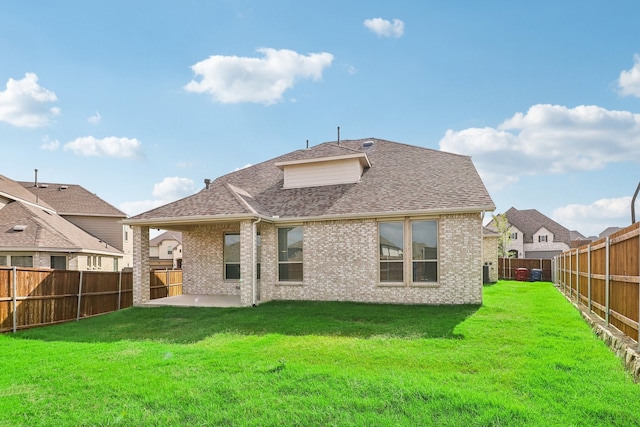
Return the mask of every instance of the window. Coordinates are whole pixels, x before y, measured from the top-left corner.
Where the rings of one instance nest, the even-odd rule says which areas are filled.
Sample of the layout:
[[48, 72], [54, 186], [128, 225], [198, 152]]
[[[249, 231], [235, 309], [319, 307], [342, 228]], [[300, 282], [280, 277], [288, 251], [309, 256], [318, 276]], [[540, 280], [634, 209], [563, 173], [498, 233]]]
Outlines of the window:
[[5, 255], [0, 255], [0, 266], [7, 266], [7, 256]]
[[518, 233], [516, 232], [513, 233], [512, 232], [510, 236], [511, 240], [517, 240], [518, 236]]
[[101, 256], [87, 256], [87, 268], [90, 270], [97, 270], [101, 269]]
[[548, 242], [548, 236], [546, 235], [539, 235], [538, 237], [538, 241], [541, 242]]
[[167, 253], [168, 255], [172, 255], [173, 253], [173, 247], [168, 247], [167, 249]]
[[50, 259], [50, 267], [53, 269], [57, 269], [64, 270], [67, 268], [66, 263], [66, 256], [51, 256]]
[[240, 280], [240, 234], [224, 234], [224, 252], [223, 256], [224, 260], [224, 280]]
[[11, 266], [22, 267], [33, 267], [33, 256], [11, 256]]
[[279, 281], [303, 281], [303, 231], [302, 227], [284, 227], [278, 229], [278, 253]]
[[403, 251], [404, 243], [403, 222], [385, 222], [379, 224], [379, 238], [380, 260], [380, 282], [403, 282]]
[[412, 245], [412, 278], [413, 282], [438, 282], [438, 234], [436, 221], [414, 221], [411, 223]]

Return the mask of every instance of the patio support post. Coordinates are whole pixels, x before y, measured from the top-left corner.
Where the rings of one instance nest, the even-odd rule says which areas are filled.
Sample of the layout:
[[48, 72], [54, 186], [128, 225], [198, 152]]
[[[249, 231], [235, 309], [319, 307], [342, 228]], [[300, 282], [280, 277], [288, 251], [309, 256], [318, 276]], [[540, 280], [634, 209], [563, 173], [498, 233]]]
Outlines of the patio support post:
[[150, 301], [150, 276], [149, 253], [149, 226], [133, 226], [133, 301], [134, 305], [144, 303]]
[[253, 244], [254, 240], [252, 233], [254, 228], [251, 220], [242, 220], [240, 223], [240, 275], [241, 279], [240, 284], [240, 294], [241, 304], [244, 306], [251, 306], [252, 304], [253, 288], [252, 290], [254, 272], [253, 271], [255, 267], [253, 264]]

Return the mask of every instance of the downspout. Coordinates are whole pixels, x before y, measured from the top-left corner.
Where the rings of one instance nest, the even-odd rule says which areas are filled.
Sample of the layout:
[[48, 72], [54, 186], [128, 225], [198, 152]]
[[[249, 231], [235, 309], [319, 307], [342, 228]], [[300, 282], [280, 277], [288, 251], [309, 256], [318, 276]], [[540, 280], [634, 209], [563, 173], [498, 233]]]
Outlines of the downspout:
[[257, 274], [257, 237], [256, 239], [257, 231], [257, 225], [261, 220], [263, 218], [259, 218], [254, 222], [252, 222], [252, 306], [256, 308]]
[[[484, 254], [484, 224], [483, 226], [485, 216], [485, 212], [484, 209], [481, 213], [481, 220], [480, 235], [481, 239], [480, 243], [481, 255], [481, 290], [484, 286], [484, 261], [485, 263]], [[482, 290], [481, 292], [481, 304], [482, 302]]]

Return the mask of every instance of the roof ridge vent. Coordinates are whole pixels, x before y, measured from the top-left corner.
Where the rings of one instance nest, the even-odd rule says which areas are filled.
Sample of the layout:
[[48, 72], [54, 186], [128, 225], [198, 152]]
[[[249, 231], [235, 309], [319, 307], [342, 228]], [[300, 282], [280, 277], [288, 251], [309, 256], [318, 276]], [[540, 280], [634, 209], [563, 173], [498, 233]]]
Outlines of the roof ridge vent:
[[362, 142], [362, 148], [364, 148], [364, 149], [372, 147], [374, 145], [374, 141], [370, 140], [369, 140]]
[[60, 190], [65, 190], [69, 188], [69, 186], [67, 185], [59, 185], [61, 186], [57, 189]]

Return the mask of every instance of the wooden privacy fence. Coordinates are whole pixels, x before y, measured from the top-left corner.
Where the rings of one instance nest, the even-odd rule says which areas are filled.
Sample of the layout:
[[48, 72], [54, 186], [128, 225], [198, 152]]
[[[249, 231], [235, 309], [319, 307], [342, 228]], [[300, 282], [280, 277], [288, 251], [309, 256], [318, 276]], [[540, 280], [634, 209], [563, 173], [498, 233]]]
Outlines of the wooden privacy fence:
[[[8, 267], [0, 267], [0, 332], [13, 331], [31, 327], [70, 321], [115, 311], [133, 306], [133, 272], [105, 272], [58, 270]], [[182, 294], [182, 271], [173, 271], [156, 271], [150, 272], [151, 287], [150, 292], [150, 299]]]
[[555, 258], [556, 278], [561, 290], [580, 307], [587, 309], [631, 338], [639, 343], [640, 295], [640, 223], [637, 223], [606, 238], [564, 253]]
[[499, 279], [510, 280], [516, 280], [516, 269], [521, 268], [526, 268], [529, 270], [529, 274], [528, 278], [530, 278], [531, 270], [534, 269], [542, 269], [542, 276], [541, 280], [551, 282], [552, 280], [552, 259], [531, 259], [509, 258], [498, 258], [498, 271]]

